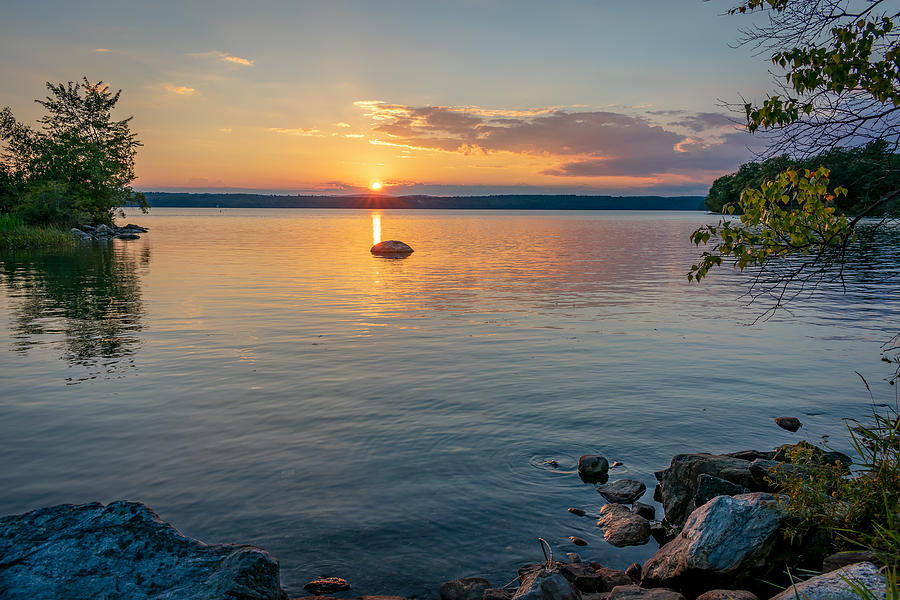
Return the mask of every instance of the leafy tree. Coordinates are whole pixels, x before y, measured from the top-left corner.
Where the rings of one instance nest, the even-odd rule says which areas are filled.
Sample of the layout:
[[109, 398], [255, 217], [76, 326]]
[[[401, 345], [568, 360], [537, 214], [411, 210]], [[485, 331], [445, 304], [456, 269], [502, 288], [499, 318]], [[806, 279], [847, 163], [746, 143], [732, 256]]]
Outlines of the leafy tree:
[[148, 206], [143, 194], [135, 193], [130, 186], [134, 178], [134, 162], [137, 149], [141, 144], [129, 126], [131, 118], [113, 121], [112, 112], [120, 97], [121, 90], [113, 94], [103, 82], [91, 83], [85, 77], [81, 83], [46, 84], [50, 94], [43, 100], [36, 100], [48, 113], [39, 120], [40, 128], [35, 129], [17, 121], [8, 107], [0, 111], [0, 139], [3, 143], [3, 152], [0, 156], [0, 209], [7, 210], [34, 224], [74, 225], [101, 222], [110, 223], [117, 207], [133, 202], [145, 210]]

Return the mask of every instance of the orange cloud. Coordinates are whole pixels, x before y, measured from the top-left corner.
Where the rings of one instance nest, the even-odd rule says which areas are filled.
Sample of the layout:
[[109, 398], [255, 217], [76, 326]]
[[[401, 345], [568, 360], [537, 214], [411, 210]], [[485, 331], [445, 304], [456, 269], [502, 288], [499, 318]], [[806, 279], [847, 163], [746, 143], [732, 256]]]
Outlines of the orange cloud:
[[188, 96], [196, 93], [196, 90], [193, 88], [185, 86], [180, 86], [166, 85], [165, 89], [175, 94]]
[[276, 128], [267, 128], [268, 131], [280, 134], [304, 137], [321, 137], [322, 133], [320, 130], [312, 128]]
[[254, 61], [240, 57], [231, 55], [221, 56], [221, 61], [228, 62], [245, 66], [254, 66]]

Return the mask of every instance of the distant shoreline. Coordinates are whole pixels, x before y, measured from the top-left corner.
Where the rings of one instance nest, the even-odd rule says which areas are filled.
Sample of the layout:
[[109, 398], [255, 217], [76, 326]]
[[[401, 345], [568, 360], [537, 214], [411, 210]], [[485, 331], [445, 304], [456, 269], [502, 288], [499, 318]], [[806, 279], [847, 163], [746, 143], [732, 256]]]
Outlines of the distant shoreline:
[[619, 197], [613, 196], [547, 195], [436, 196], [396, 196], [374, 195], [334, 196], [298, 196], [232, 193], [196, 193], [144, 192], [151, 207], [203, 208], [290, 208], [411, 209], [478, 210], [644, 210], [705, 211], [704, 196], [680, 196], [676, 197], [646, 196]]

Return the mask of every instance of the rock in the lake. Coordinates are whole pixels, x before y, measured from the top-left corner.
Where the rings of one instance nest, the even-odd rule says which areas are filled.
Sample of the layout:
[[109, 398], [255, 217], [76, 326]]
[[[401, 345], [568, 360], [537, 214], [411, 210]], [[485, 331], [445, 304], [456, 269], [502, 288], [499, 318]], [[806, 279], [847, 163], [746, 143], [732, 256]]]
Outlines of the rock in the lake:
[[639, 584], [641, 580], [642, 574], [642, 566], [638, 563], [632, 563], [625, 571], [625, 573], [634, 583]]
[[662, 523], [651, 523], [650, 530], [651, 535], [661, 546], [675, 538], [676, 532], [671, 528]]
[[93, 237], [91, 234], [74, 227], [69, 231], [74, 235], [80, 240], [87, 241], [93, 239]]
[[636, 502], [633, 507], [632, 511], [648, 520], [655, 520], [656, 512], [653, 506], [640, 502]]
[[575, 564], [582, 563], [582, 560], [579, 554], [573, 552], [569, 552], [565, 554], [570, 561], [570, 562]]
[[511, 600], [513, 593], [510, 591], [503, 588], [489, 588], [484, 591], [484, 593], [481, 600]]
[[376, 255], [391, 256], [399, 256], [411, 254], [414, 250], [408, 245], [403, 242], [395, 240], [386, 240], [372, 246], [370, 250], [371, 253]]
[[633, 512], [628, 508], [620, 504], [605, 504], [601, 509], [597, 526], [604, 528], [604, 539], [610, 544], [618, 547], [643, 544], [650, 538], [650, 524], [648, 520]]
[[672, 590], [663, 588], [648, 589], [642, 588], [636, 585], [622, 585], [614, 588], [609, 595], [608, 600], [685, 600], [683, 595]]
[[570, 513], [574, 514], [577, 516], [585, 516], [587, 512], [582, 509], [572, 507], [567, 509]]
[[622, 585], [628, 585], [630, 582], [630, 578], [625, 572], [618, 570], [598, 565], [593, 567], [597, 573], [603, 580], [603, 591], [610, 591], [617, 586]]
[[739, 494], [750, 493], [751, 490], [746, 487], [706, 473], [703, 473], [698, 477], [693, 504], [697, 506], [701, 506], [716, 496], [725, 495], [733, 496]]
[[673, 525], [681, 525], [685, 520], [697, 507], [695, 503], [696, 489], [701, 474], [707, 474], [755, 491], [767, 491], [767, 488], [760, 489], [749, 470], [750, 461], [723, 455], [702, 454], [676, 454], [668, 468], [655, 474], [659, 483], [656, 497], [663, 505], [666, 520]]
[[714, 589], [706, 592], [700, 595], [696, 600], [760, 600], [757, 596], [750, 591], [740, 590]]
[[644, 483], [631, 479], [621, 479], [605, 485], [597, 486], [597, 491], [605, 498], [612, 503], [625, 504], [630, 504], [636, 501], [644, 494], [646, 487]]
[[852, 581], [869, 591], [872, 598], [886, 598], [886, 581], [876, 565], [866, 562], [852, 565], [821, 575], [791, 586], [770, 600], [794, 600], [799, 597], [805, 600], [859, 600], [860, 596], [855, 592], [848, 582]]
[[862, 562], [869, 562], [881, 566], [882, 562], [874, 552], [866, 551], [850, 551], [846, 552], [841, 552], [827, 556], [823, 561], [822, 568], [822, 573], [827, 573], [843, 567]]
[[775, 423], [781, 428], [791, 432], [795, 432], [799, 430], [802, 426], [802, 424], [798, 418], [794, 417], [790, 417], [782, 416], [774, 419]]
[[605, 582], [603, 576], [589, 566], [581, 563], [576, 564], [568, 563], [564, 563], [559, 566], [559, 572], [581, 592], [586, 593], [591, 593], [609, 591], [609, 588], [604, 587]]
[[492, 587], [487, 579], [474, 577], [475, 578], [463, 578], [451, 580], [443, 583], [439, 588], [439, 592], [441, 600], [481, 600], [485, 591]]
[[541, 569], [529, 573], [523, 576], [519, 587], [512, 600], [581, 600], [580, 594], [571, 582], [558, 572], [549, 571]]
[[607, 459], [600, 455], [584, 455], [579, 458], [578, 465], [578, 473], [583, 481], [591, 483], [601, 480], [609, 472], [609, 463]]
[[783, 541], [780, 529], [785, 515], [773, 505], [776, 497], [762, 493], [752, 493], [735, 496], [719, 496], [693, 512], [676, 538], [658, 550], [643, 566], [642, 585], [649, 587], [677, 587], [683, 591], [700, 592], [719, 587], [723, 584], [739, 586], [766, 576], [782, 567], [778, 560], [774, 560], [778, 542]]
[[771, 460], [775, 453], [773, 452], [762, 452], [755, 450], [745, 450], [731, 453], [724, 454], [727, 456], [744, 460], [751, 461], [758, 459]]
[[115, 237], [118, 239], [127, 240], [135, 240], [140, 239], [140, 236], [136, 234], [132, 233], [125, 233], [121, 234], [117, 234]]
[[579, 546], [585, 546], [589, 543], [588, 542], [581, 538], [576, 536], [569, 536], [570, 541], [576, 545]]
[[278, 561], [263, 549], [246, 545], [205, 544], [185, 536], [161, 519], [148, 507], [140, 503], [120, 501], [108, 504], [62, 505], [0, 518], [0, 596], [6, 600], [28, 600], [58, 598], [100, 598], [190, 600], [201, 598], [240, 598], [250, 600], [283, 600], [287, 597], [281, 588]]
[[304, 585], [304, 589], [316, 595], [330, 594], [349, 590], [351, 587], [349, 583], [342, 578], [336, 577], [324, 577], [312, 581]]

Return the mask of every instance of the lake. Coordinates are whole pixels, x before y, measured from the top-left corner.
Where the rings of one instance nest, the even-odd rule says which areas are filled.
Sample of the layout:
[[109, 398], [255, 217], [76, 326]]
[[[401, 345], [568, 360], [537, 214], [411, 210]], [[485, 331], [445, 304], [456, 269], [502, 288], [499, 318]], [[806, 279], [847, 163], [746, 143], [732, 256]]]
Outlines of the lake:
[[[570, 505], [598, 510], [604, 499], [574, 474], [578, 455], [596, 452], [623, 463], [612, 476], [637, 478], [650, 488], [642, 501], [651, 502], [654, 475], [677, 453], [733, 451], [830, 436], [834, 448], [846, 450], [844, 417], [865, 417], [873, 402], [855, 370], [867, 377], [876, 402], [893, 402], [895, 389], [882, 381], [894, 371], [879, 359], [880, 346], [897, 330], [900, 305], [897, 282], [876, 279], [878, 265], [896, 266], [900, 243], [871, 244], [849, 267], [847, 294], [833, 285], [764, 321], [753, 322], [764, 307], [745, 307], [740, 298], [746, 278], [726, 268], [698, 286], [684, 276], [698, 254], [687, 235], [717, 217], [689, 212], [545, 212], [169, 209], [127, 218], [151, 229], [138, 240], [83, 247], [74, 252], [34, 252], [0, 256], [0, 515], [56, 504], [125, 499], [143, 501], [187, 535], [209, 542], [251, 543], [264, 547], [281, 560], [283, 584], [294, 597], [316, 576], [344, 576], [354, 588], [344, 596], [386, 593], [433, 599], [442, 580], [485, 575], [498, 587], [514, 578], [518, 564], [543, 560], [537, 537], [545, 537], [559, 554], [573, 551], [618, 569], [651, 556], [657, 544], [616, 550], [606, 544], [593, 522], [567, 513]], [[402, 261], [371, 256], [369, 249], [375, 239], [402, 239], [416, 250]], [[797, 415], [805, 425], [796, 435], [775, 427], [774, 416]], [[568, 542], [570, 534], [589, 540], [583, 549]]]

